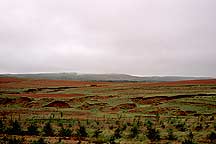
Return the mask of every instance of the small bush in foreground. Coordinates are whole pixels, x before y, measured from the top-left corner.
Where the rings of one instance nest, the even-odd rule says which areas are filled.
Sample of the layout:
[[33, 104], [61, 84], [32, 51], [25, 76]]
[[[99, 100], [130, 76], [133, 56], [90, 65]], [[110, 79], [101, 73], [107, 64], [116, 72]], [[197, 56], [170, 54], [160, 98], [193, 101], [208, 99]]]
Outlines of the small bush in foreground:
[[2, 132], [3, 134], [5, 130], [5, 126], [2, 120], [0, 120], [0, 135]]
[[22, 131], [20, 123], [16, 120], [14, 121], [12, 121], [10, 126], [7, 130], [8, 135], [9, 134], [20, 135], [22, 134]]
[[36, 124], [32, 124], [28, 127], [27, 128], [28, 132], [26, 132], [30, 135], [38, 135], [39, 134], [38, 127]]
[[46, 137], [47, 136], [54, 136], [54, 131], [52, 127], [50, 122], [48, 122], [48, 124], [47, 122], [43, 128], [43, 131]]
[[130, 130], [130, 135], [129, 136], [130, 138], [134, 138], [137, 137], [137, 136], [139, 132], [139, 130], [137, 124], [135, 124]]
[[188, 138], [183, 141], [182, 144], [195, 144], [195, 142], [193, 140], [193, 133], [190, 131], [188, 135]]
[[146, 136], [152, 141], [156, 141], [160, 140], [160, 134], [159, 130], [154, 129], [156, 128], [150, 128], [152, 129], [148, 129], [147, 134]]
[[171, 129], [169, 129], [167, 130], [168, 134], [168, 140], [176, 140], [177, 139], [175, 135], [173, 134], [173, 130]]
[[98, 129], [94, 131], [94, 133], [93, 137], [98, 138], [98, 136], [103, 132], [99, 129]]
[[155, 130], [157, 129], [153, 127], [153, 123], [151, 121], [147, 121], [146, 123], [147, 129], [147, 134], [146, 135], [148, 138], [149, 139], [152, 141], [156, 141], [160, 140], [160, 135], [159, 130]]
[[59, 132], [59, 136], [64, 137], [70, 137], [72, 135], [72, 131], [70, 130], [71, 129], [65, 128], [62, 126]]
[[119, 139], [117, 138], [121, 138], [121, 131], [119, 127], [114, 131], [114, 138]]
[[212, 143], [216, 141], [216, 134], [213, 130], [208, 136], [208, 138], [211, 142]]
[[80, 127], [77, 131], [77, 136], [80, 137], [87, 137], [88, 135], [87, 131], [86, 133], [86, 128], [84, 126], [80, 126]]

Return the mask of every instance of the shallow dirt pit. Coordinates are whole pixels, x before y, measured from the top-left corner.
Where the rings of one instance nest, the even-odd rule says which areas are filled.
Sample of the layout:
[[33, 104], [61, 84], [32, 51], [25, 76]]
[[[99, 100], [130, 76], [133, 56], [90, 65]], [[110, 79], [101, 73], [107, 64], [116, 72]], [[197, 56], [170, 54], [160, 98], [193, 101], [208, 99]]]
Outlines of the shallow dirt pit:
[[16, 101], [17, 104], [24, 103], [22, 104], [27, 103], [28, 103], [32, 101], [30, 98], [26, 97], [19, 97], [21, 98], [17, 98]]
[[136, 104], [132, 103], [124, 103], [126, 104], [122, 104], [115, 106], [118, 107], [121, 109], [132, 109], [136, 108]]
[[67, 103], [63, 101], [54, 101], [45, 106], [46, 107], [52, 107], [65, 108], [70, 108], [70, 105]]

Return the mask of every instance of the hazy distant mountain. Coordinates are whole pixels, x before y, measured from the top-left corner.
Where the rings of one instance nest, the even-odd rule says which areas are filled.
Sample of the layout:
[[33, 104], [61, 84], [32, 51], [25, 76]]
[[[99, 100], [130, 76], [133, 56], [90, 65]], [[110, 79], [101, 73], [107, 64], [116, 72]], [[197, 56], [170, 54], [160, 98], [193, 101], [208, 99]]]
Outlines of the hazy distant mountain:
[[170, 81], [189, 80], [208, 79], [213, 79], [210, 77], [191, 77], [173, 76], [165, 76], [161, 77], [159, 76], [145, 77], [135, 76], [124, 74], [86, 74], [68, 73], [41, 73], [37, 74], [4, 74], [0, 75], [1, 76], [6, 76], [24, 78], [31, 78], [46, 79], [65, 80], [73, 80], [92, 81], [149, 81], [153, 82]]

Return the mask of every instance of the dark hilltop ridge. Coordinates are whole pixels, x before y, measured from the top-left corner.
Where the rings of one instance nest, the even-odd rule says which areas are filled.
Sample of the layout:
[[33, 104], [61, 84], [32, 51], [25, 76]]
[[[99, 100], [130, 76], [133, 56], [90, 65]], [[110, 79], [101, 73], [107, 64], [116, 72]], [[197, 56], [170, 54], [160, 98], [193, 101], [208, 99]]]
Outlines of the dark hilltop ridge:
[[196, 80], [211, 79], [215, 79], [211, 77], [194, 77], [176, 76], [146, 76], [144, 77], [140, 76], [136, 76], [125, 74], [87, 74], [69, 73], [37, 73], [35, 74], [1, 74], [0, 77], [8, 77], [27, 78], [48, 79], [55, 80], [70, 80], [89, 81], [122, 81], [141, 82], [166, 82], [173, 81], [192, 80]]

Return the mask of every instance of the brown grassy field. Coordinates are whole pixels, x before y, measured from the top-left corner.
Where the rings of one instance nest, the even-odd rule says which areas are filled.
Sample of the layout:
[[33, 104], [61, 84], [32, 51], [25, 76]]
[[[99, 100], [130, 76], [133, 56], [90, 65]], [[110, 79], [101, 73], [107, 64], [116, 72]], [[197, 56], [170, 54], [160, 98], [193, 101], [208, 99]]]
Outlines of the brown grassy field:
[[[0, 117], [1, 143], [12, 141], [12, 143], [19, 141], [25, 143], [39, 143], [40, 138], [46, 142], [55, 143], [215, 143], [216, 117], [216, 79], [206, 80], [179, 81], [177, 82], [157, 82], [152, 83], [148, 82], [94, 82], [53, 80], [31, 79], [5, 78], [0, 78]], [[36, 125], [38, 133], [29, 133], [34, 130], [28, 128], [33, 125]], [[52, 132], [47, 132], [46, 124], [50, 124]], [[16, 125], [14, 126], [16, 120], [21, 128]]]

